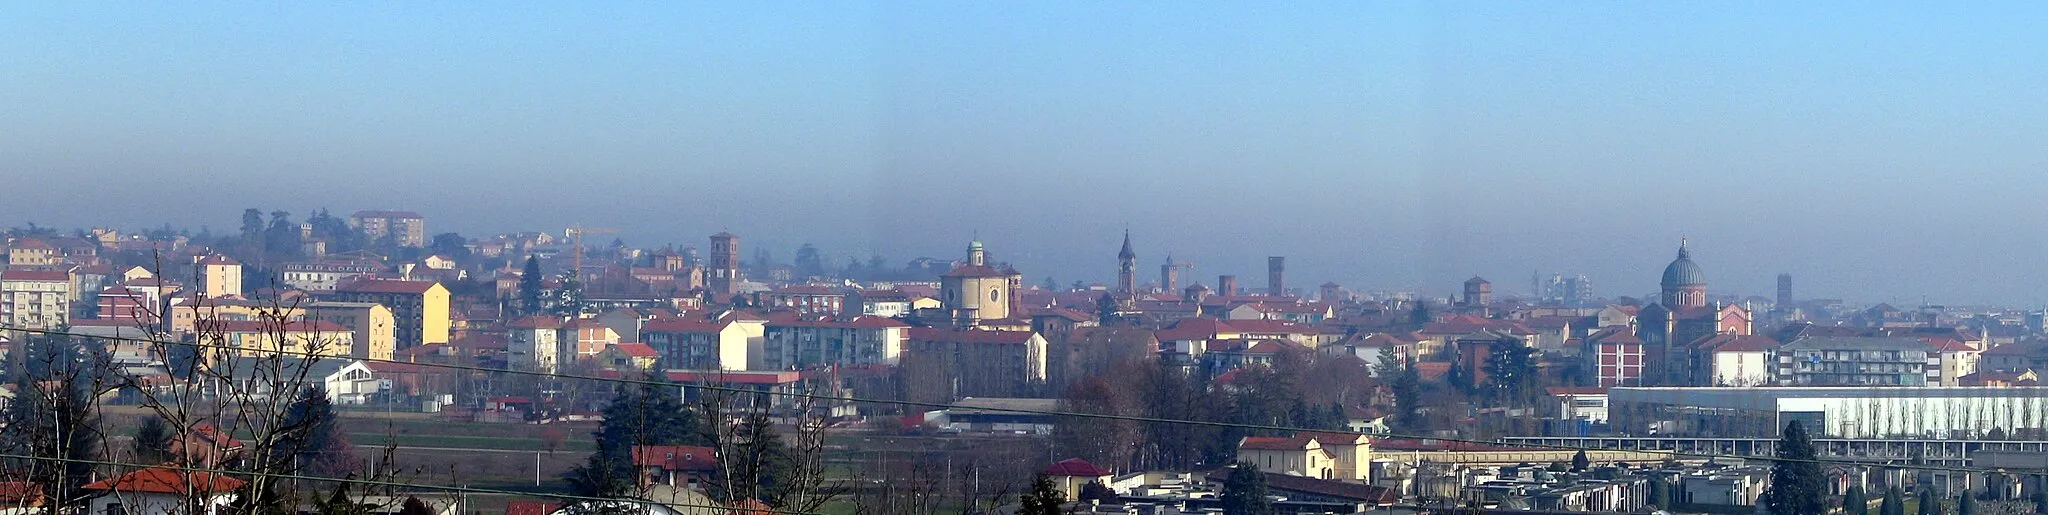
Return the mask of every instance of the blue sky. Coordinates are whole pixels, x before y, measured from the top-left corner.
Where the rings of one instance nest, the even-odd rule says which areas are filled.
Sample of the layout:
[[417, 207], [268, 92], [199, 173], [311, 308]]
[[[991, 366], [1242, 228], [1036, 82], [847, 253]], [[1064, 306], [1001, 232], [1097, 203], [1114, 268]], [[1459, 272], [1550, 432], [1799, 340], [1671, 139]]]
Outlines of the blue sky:
[[1132, 229], [1147, 269], [1170, 254], [1197, 264], [1193, 277], [1260, 276], [1265, 255], [1289, 255], [1295, 281], [1445, 292], [1475, 273], [1520, 292], [1532, 270], [1586, 272], [1606, 295], [1649, 292], [1681, 235], [1689, 237], [1717, 292], [1768, 293], [1776, 272], [1794, 272], [1803, 295], [1905, 301], [2046, 303], [2042, 195], [2048, 192], [2047, 8], [2032, 3], [1752, 2], [1389, 2], [679, 3], [572, 4], [12, 5], [0, 24], [0, 175], [20, 178], [0, 206], [0, 224], [234, 226], [240, 209], [410, 208], [427, 214], [431, 228], [473, 235], [578, 224], [620, 227], [632, 243], [701, 243], [704, 235], [729, 229], [784, 256], [807, 240], [837, 255], [952, 256], [976, 233], [1035, 279], [1107, 280], [1120, 231]]

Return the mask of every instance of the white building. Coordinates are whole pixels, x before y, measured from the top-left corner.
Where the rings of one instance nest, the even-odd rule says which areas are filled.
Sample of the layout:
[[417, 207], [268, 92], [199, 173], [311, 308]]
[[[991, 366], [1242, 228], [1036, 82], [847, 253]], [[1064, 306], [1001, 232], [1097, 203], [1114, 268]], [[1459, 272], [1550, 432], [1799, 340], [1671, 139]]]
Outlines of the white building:
[[[185, 471], [162, 468], [151, 468], [134, 471], [115, 478], [84, 485], [83, 489], [92, 495], [87, 513], [125, 515], [212, 515], [218, 513], [235, 499], [234, 490], [247, 483], [242, 480], [207, 472]], [[190, 513], [187, 507], [191, 499], [188, 495], [197, 495], [203, 512], [198, 514]]]
[[10, 326], [33, 329], [52, 329], [69, 324], [73, 296], [71, 275], [67, 272], [51, 270], [8, 270], [0, 273], [0, 319]]
[[2009, 435], [2020, 429], [2048, 427], [2048, 387], [2034, 386], [1996, 387], [1883, 387], [1626, 387], [1609, 389], [1610, 407], [1616, 428], [1640, 433], [1655, 427], [1657, 434], [1679, 436], [1776, 437], [1786, 424], [1797, 419], [1816, 438], [1973, 438], [1997, 429]]

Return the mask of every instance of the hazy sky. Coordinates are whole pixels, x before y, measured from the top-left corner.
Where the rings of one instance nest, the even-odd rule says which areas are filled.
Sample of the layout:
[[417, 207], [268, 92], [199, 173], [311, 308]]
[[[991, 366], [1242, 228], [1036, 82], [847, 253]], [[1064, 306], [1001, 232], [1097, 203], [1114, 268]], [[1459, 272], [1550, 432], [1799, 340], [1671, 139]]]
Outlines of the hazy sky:
[[1288, 255], [1293, 283], [1447, 292], [1474, 273], [1493, 279], [1499, 292], [1526, 292], [1532, 270], [1585, 272], [1604, 295], [1650, 292], [1681, 236], [1687, 235], [1716, 292], [1768, 293], [1778, 271], [1796, 274], [1801, 295], [1900, 301], [2047, 303], [2048, 209], [2048, 6], [2035, 2], [1949, 4], [1866, 2], [1308, 2], [564, 3], [361, 3], [257, 5], [23, 3], [6, 8], [0, 26], [0, 177], [0, 224], [235, 227], [240, 209], [416, 209], [434, 232], [556, 231], [571, 223], [622, 228], [629, 243], [702, 243], [704, 235], [728, 229], [784, 258], [806, 240], [836, 255], [955, 256], [977, 232], [998, 258], [1012, 260], [1034, 280], [1109, 280], [1120, 231], [1133, 231], [1147, 278], [1166, 254], [1195, 263], [1194, 279], [1236, 272], [1246, 287], [1262, 286], [1265, 255]]

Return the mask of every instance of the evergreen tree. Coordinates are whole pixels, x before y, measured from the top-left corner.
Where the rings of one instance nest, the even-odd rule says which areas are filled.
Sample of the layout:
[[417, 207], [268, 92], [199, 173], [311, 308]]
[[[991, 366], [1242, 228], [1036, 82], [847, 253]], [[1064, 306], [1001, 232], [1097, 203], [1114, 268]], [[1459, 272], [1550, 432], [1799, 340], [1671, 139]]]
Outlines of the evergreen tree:
[[1653, 506], [1662, 509], [1669, 509], [1671, 506], [1668, 497], [1669, 492], [1663, 479], [1655, 477], [1651, 477], [1648, 482], [1646, 496], [1646, 502], [1649, 506]]
[[244, 243], [253, 244], [259, 243], [265, 227], [260, 209], [254, 208], [246, 208], [242, 215], [240, 230], [240, 236]]
[[1066, 501], [1064, 493], [1057, 489], [1051, 478], [1043, 474], [1038, 474], [1034, 478], [1030, 491], [1020, 496], [1020, 507], [1016, 515], [1058, 515], [1062, 513], [1061, 505]]
[[1967, 493], [1959, 499], [1957, 513], [1959, 515], [1978, 515], [1979, 509], [1978, 502], [1975, 495]]
[[782, 506], [786, 503], [778, 497], [784, 492], [786, 483], [794, 477], [797, 465], [790, 451], [773, 428], [772, 422], [767, 416], [757, 413], [747, 417], [733, 433], [732, 441], [723, 446], [721, 458], [725, 462], [706, 486], [707, 493], [722, 502], [732, 503], [752, 499], [774, 506]]
[[1248, 462], [1240, 462], [1234, 467], [1226, 478], [1221, 500], [1223, 510], [1226, 515], [1272, 515], [1274, 510], [1268, 495], [1268, 489], [1265, 477], [1256, 466]]
[[1539, 391], [1537, 364], [1533, 356], [1533, 350], [1518, 341], [1500, 341], [1489, 347], [1489, 356], [1483, 367], [1487, 376], [1486, 397], [1495, 402], [1495, 406], [1512, 407], [1523, 406], [1533, 393]]
[[151, 464], [168, 462], [172, 457], [169, 452], [171, 433], [168, 426], [161, 417], [152, 415], [144, 418], [140, 425], [135, 439], [131, 448], [137, 463]]
[[1420, 327], [1433, 321], [1433, 316], [1428, 306], [1426, 301], [1418, 299], [1415, 304], [1410, 313], [1410, 324], [1417, 327]]
[[1475, 388], [1470, 372], [1466, 370], [1461, 360], [1453, 360], [1444, 377], [1446, 383], [1455, 390], [1462, 393], [1470, 394]]
[[822, 276], [826, 272], [821, 251], [811, 243], [804, 243], [796, 252], [793, 265], [803, 276]]
[[1843, 499], [1843, 507], [1844, 515], [1868, 515], [1868, 501], [1866, 493], [1861, 485], [1852, 485], [1845, 493]]
[[543, 279], [540, 265], [536, 256], [529, 256], [525, 263], [518, 285], [521, 302], [520, 311], [522, 315], [531, 316], [542, 313]]
[[418, 498], [409, 496], [403, 503], [397, 515], [436, 515], [437, 512], [428, 506]]
[[280, 450], [292, 459], [292, 464], [299, 470], [318, 475], [332, 475], [345, 473], [353, 469], [353, 454], [350, 446], [337, 427], [338, 420], [323, 385], [312, 385], [304, 388], [288, 407], [280, 429], [283, 437]]
[[1078, 493], [1078, 500], [1084, 502], [1096, 502], [1108, 504], [1117, 502], [1119, 498], [1114, 491], [1099, 481], [1090, 481], [1083, 485]]
[[1422, 385], [1419, 373], [1412, 365], [1401, 364], [1390, 387], [1393, 393], [1395, 403], [1393, 417], [1394, 426], [1403, 431], [1414, 431], [1422, 428], [1423, 422], [1420, 412], [1421, 404], [1420, 398]]
[[1918, 496], [1918, 503], [1917, 515], [1942, 515], [1943, 511], [1942, 500], [1936, 496], [1931, 488], [1922, 488]]
[[1773, 515], [1823, 515], [1826, 511], [1825, 494], [1825, 477], [1817, 460], [1817, 452], [1803, 427], [1797, 420], [1788, 423], [1777, 449], [1777, 460], [1773, 463], [1770, 483], [1765, 495], [1765, 504]]
[[1583, 471], [1588, 470], [1591, 466], [1590, 460], [1585, 450], [1581, 449], [1576, 452], [1571, 461], [1571, 471]]
[[613, 399], [603, 410], [604, 420], [595, 436], [597, 449], [584, 464], [565, 473], [563, 477], [576, 494], [590, 496], [623, 496], [632, 492], [636, 476], [632, 463], [632, 449], [637, 446], [670, 445], [709, 445], [709, 441], [699, 432], [696, 414], [684, 407], [671, 386], [654, 384], [660, 376], [650, 373], [647, 377], [648, 383], [618, 385]]
[[1903, 494], [1897, 486], [1891, 486], [1887, 490], [1880, 507], [1880, 515], [1906, 515], [1904, 503]]

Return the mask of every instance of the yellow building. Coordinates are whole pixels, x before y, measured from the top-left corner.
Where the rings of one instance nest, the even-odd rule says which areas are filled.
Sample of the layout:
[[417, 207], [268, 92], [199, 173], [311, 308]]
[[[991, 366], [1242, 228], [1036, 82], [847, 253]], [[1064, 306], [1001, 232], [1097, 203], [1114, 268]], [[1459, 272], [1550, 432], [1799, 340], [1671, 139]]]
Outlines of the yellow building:
[[[202, 344], [220, 344], [235, 349], [240, 356], [269, 357], [280, 353], [291, 356], [314, 355], [322, 357], [346, 357], [354, 355], [353, 332], [337, 324], [321, 321], [270, 322], [264, 321], [213, 321], [199, 324], [204, 333], [210, 336]], [[218, 334], [217, 342], [210, 339]]]
[[213, 255], [197, 260], [195, 265], [199, 281], [199, 292], [208, 298], [239, 297], [243, 296], [242, 277], [242, 265], [233, 259], [219, 255]]
[[294, 319], [307, 319], [333, 323], [348, 329], [353, 333], [354, 348], [351, 357], [362, 359], [391, 359], [396, 349], [396, 321], [392, 310], [382, 304], [363, 302], [312, 302], [300, 308], [302, 312]]
[[1340, 479], [1336, 474], [1337, 459], [1314, 438], [1306, 437], [1246, 437], [1240, 441], [1237, 460], [1257, 466], [1260, 471], [1321, 479]]
[[346, 302], [367, 302], [381, 304], [391, 309], [395, 320], [396, 350], [404, 350], [422, 345], [450, 342], [450, 292], [437, 281], [411, 281], [376, 279], [367, 279], [340, 285], [330, 297], [334, 300]]
[[986, 252], [981, 242], [975, 241], [970, 244], [966, 263], [955, 268], [941, 276], [941, 302], [955, 320], [978, 322], [985, 320], [999, 320], [1011, 318], [1012, 295], [1021, 280], [1021, 274], [1012, 269], [995, 267], [988, 264]]
[[266, 312], [266, 307], [256, 302], [233, 298], [179, 296], [172, 300], [168, 308], [169, 318], [168, 330], [175, 334], [193, 333], [202, 321], [250, 321], [261, 320], [261, 315]]

